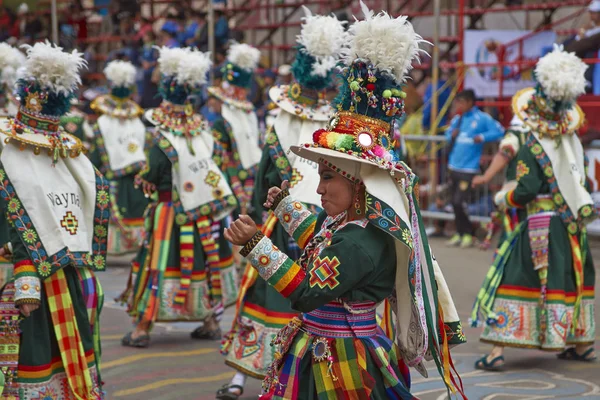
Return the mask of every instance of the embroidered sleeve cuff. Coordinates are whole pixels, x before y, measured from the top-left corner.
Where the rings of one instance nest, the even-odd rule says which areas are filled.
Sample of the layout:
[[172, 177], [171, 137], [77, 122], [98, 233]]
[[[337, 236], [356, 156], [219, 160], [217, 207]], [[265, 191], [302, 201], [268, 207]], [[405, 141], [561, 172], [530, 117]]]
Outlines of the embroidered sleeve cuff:
[[264, 234], [260, 231], [258, 231], [244, 246], [240, 251], [240, 254], [244, 257], [248, 257], [248, 256], [253, 249], [257, 246], [260, 241], [264, 236]]
[[507, 194], [506, 192], [505, 200], [505, 204], [509, 207], [514, 208], [518, 208], [522, 206], [516, 202], [514, 198], [514, 190], [510, 190]]
[[272, 205], [271, 210], [275, 212], [277, 216], [277, 210], [282, 201], [290, 196], [289, 190], [285, 189], [280, 192], [275, 198]]
[[265, 281], [285, 297], [287, 297], [300, 285], [307, 275], [302, 268], [283, 253], [266, 237], [263, 237], [251, 251], [247, 258]]
[[41, 294], [40, 288], [41, 284], [40, 279], [36, 276], [21, 276], [15, 280], [15, 303], [17, 306], [23, 304], [40, 304]]
[[280, 202], [274, 210], [274, 213], [285, 230], [296, 242], [302, 250], [314, 234], [316, 223], [316, 216], [302, 203], [294, 200], [291, 196], [288, 195], [283, 197]]

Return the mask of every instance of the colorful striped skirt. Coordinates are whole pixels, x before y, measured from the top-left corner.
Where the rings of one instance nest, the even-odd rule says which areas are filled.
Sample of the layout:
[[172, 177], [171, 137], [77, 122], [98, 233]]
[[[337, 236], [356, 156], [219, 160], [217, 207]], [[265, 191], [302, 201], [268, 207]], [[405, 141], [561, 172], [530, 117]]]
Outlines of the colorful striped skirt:
[[223, 238], [221, 225], [218, 241], [214, 239], [210, 221], [207, 217], [190, 224], [179, 225], [175, 223], [174, 212], [171, 202], [159, 202], [148, 214], [147, 225], [147, 235], [143, 245], [132, 265], [128, 287], [120, 298], [128, 303], [128, 311], [136, 323], [149, 322], [201, 321], [211, 316], [220, 308], [234, 303], [237, 296], [237, 275], [234, 267], [231, 248]]
[[408, 368], [400, 357], [395, 345], [377, 325], [375, 312], [376, 304], [372, 302], [352, 303], [349, 307], [339, 302], [332, 302], [309, 313], [303, 314], [302, 319], [296, 318], [278, 334], [274, 341], [276, 357], [263, 383], [263, 388], [267, 393], [264, 398], [281, 399], [323, 400], [346, 399], [414, 399], [410, 392], [410, 377]]
[[474, 326], [480, 321], [486, 324], [480, 339], [484, 342], [502, 346], [540, 349], [551, 351], [560, 351], [568, 345], [593, 343], [595, 339], [594, 300], [595, 271], [586, 236], [569, 234], [560, 218], [550, 211], [531, 215], [515, 229], [501, 246], [479, 294], [471, 318]]

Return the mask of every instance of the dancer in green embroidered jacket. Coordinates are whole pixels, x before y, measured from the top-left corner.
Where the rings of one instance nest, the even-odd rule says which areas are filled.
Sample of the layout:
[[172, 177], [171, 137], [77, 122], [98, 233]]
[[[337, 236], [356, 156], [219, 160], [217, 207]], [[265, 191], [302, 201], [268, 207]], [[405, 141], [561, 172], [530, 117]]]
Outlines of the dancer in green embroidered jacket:
[[[349, 31], [352, 35], [342, 79], [344, 83], [336, 100], [338, 110], [327, 129], [316, 130], [310, 143], [290, 146], [293, 153], [318, 164], [320, 179], [317, 189], [324, 212], [316, 216], [304, 205], [289, 195], [288, 181], [269, 190], [265, 205], [271, 208], [281, 224], [303, 250], [302, 256], [295, 262], [283, 253], [257, 227], [250, 216], [242, 216], [225, 231], [226, 237], [236, 245], [244, 245], [242, 253], [265, 281], [290, 301], [293, 308], [303, 313], [279, 332], [274, 341], [276, 356], [263, 383], [263, 399], [336, 399], [343, 398], [412, 399], [408, 366], [413, 366], [426, 375], [423, 362], [427, 354], [432, 355], [449, 388], [457, 382], [451, 368], [449, 345], [464, 342], [459, 320], [444, 279], [428, 245], [416, 198], [417, 178], [404, 164], [398, 161], [392, 146], [390, 123], [403, 113], [402, 82], [419, 50], [421, 40], [405, 17], [394, 19], [384, 12], [375, 15], [362, 4], [366, 19], [353, 24]], [[398, 332], [396, 345], [377, 325], [375, 310], [382, 301], [395, 310]], [[377, 66], [371, 61], [377, 57]]]
[[[272, 213], [267, 215], [263, 205], [270, 187], [281, 185], [284, 180], [290, 181], [290, 191], [292, 196], [314, 210], [320, 209], [320, 200], [316, 190], [319, 180], [317, 164], [287, 152], [291, 146], [309, 142], [316, 130], [324, 128], [334, 110], [322, 98], [322, 92], [331, 82], [335, 65], [347, 43], [348, 38], [342, 23], [333, 16], [312, 16], [309, 10], [305, 8], [306, 15], [298, 40], [299, 47], [292, 68], [294, 79], [293, 84], [270, 88], [270, 97], [279, 106], [279, 113], [268, 133], [259, 166], [252, 201], [253, 206], [251, 216], [257, 224], [263, 224], [262, 231], [281, 251], [294, 260], [301, 255], [298, 247]], [[246, 376], [263, 379], [273, 359], [273, 349], [270, 344], [276, 333], [298, 314], [286, 299], [264, 281], [250, 264], [246, 265], [238, 298], [232, 328], [222, 347], [222, 353], [227, 356], [225, 363], [238, 371], [229, 384], [224, 385], [217, 393], [217, 398], [233, 399], [242, 394]]]
[[225, 305], [233, 304], [237, 295], [237, 282], [230, 245], [219, 236], [215, 238], [211, 229], [222, 232], [224, 219], [238, 205], [223, 170], [225, 157], [220, 143], [214, 139], [206, 122], [194, 112], [188, 98], [199, 91], [206, 82], [206, 76], [211, 64], [208, 54], [186, 49], [160, 48], [159, 63], [162, 75], [160, 89], [163, 100], [160, 107], [146, 111], [145, 117], [154, 127], [155, 145], [150, 149], [148, 166], [136, 177], [136, 182], [148, 197], [156, 192], [159, 201], [152, 204], [147, 214], [145, 242], [133, 263], [128, 287], [121, 299], [128, 301], [128, 310], [136, 325], [135, 330], [125, 335], [121, 343], [126, 346], [143, 347], [149, 346], [149, 332], [154, 322], [204, 321], [204, 325], [196, 331], [206, 339], [221, 339], [221, 334], [216, 317]]
[[108, 253], [113, 255], [130, 253], [138, 251], [143, 238], [143, 228], [144, 214], [148, 201], [143, 192], [134, 188], [134, 177], [146, 166], [146, 129], [140, 118], [143, 111], [130, 97], [135, 83], [136, 69], [130, 62], [116, 60], [109, 63], [103, 71], [111, 87], [111, 94], [96, 97], [90, 107], [100, 115], [93, 129], [92, 144], [89, 157], [94, 164], [111, 182], [111, 198], [112, 218], [108, 241]]
[[93, 271], [105, 269], [106, 241], [110, 212], [108, 202], [108, 183], [84, 155], [82, 143], [59, 127], [60, 116], [67, 112], [73, 93], [80, 83], [79, 70], [85, 63], [80, 52], [66, 53], [47, 42], [28, 47], [23, 73], [16, 85], [21, 104], [18, 116], [0, 131], [0, 140], [6, 144], [0, 157], [0, 194], [2, 198], [2, 212], [11, 220], [10, 239], [15, 279], [5, 286], [0, 296], [1, 330], [3, 334], [3, 345], [0, 349], [0, 368], [7, 379], [2, 398], [31, 400], [43, 398], [72, 399], [103, 399], [100, 371], [100, 355], [99, 318], [103, 303], [103, 293]]
[[257, 116], [252, 103], [247, 100], [248, 90], [252, 82], [253, 72], [257, 68], [260, 57], [260, 50], [246, 44], [232, 43], [228, 49], [226, 62], [222, 69], [223, 79], [221, 86], [208, 87], [209, 99], [209, 106], [222, 117], [214, 122], [213, 128], [222, 139], [229, 154], [231, 166], [230, 171], [232, 178], [235, 176], [243, 190], [235, 192], [240, 206], [239, 212], [245, 213], [250, 211], [252, 194], [255, 182], [255, 177], [261, 156], [261, 150], [259, 144], [259, 129]]
[[486, 323], [481, 340], [495, 345], [491, 353], [477, 361], [476, 368], [488, 370], [500, 369], [504, 364], [503, 350], [505, 346], [532, 348], [561, 352], [558, 358], [590, 361], [595, 358], [593, 344], [595, 337], [594, 306], [595, 273], [586, 233], [585, 225], [597, 217], [586, 176], [586, 162], [582, 146], [576, 133], [584, 118], [582, 111], [576, 104], [576, 98], [585, 91], [584, 73], [587, 66], [572, 53], [567, 53], [558, 48], [540, 59], [535, 69], [536, 87], [522, 90], [513, 97], [513, 111], [530, 131], [516, 158], [517, 187], [497, 193], [495, 200], [499, 206], [523, 209], [526, 216], [502, 244], [477, 298], [471, 320], [475, 326], [480, 318]]
[[[16, 78], [16, 70], [25, 63], [25, 58], [21, 51], [5, 43], [0, 43], [0, 127], [4, 126], [9, 122], [2, 117], [15, 117], [18, 111], [18, 103], [12, 94]], [[0, 288], [12, 278], [13, 270], [13, 266], [9, 259], [0, 255]], [[9, 224], [7, 218], [0, 218], [0, 247], [5, 246], [5, 250], [10, 254], [8, 231], [9, 233]], [[0, 141], [0, 151], [4, 147], [4, 143]]]

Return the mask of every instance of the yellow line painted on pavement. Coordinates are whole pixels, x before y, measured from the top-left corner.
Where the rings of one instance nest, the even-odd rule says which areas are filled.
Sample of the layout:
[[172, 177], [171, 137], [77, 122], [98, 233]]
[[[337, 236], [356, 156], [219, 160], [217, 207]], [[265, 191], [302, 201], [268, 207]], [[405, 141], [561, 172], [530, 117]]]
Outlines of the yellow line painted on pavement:
[[117, 340], [122, 338], [123, 336], [123, 334], [107, 335], [102, 335], [101, 333], [101, 339], [102, 341], [107, 340]]
[[230, 379], [235, 374], [232, 372], [228, 372], [218, 375], [205, 377], [191, 378], [175, 378], [158, 381], [145, 385], [134, 388], [121, 390], [114, 393], [112, 397], [122, 397], [145, 392], [176, 384], [180, 384], [193, 383], [193, 384], [217, 381]]
[[181, 357], [201, 355], [214, 352], [217, 350], [213, 349], [202, 348], [197, 350], [189, 351], [165, 352], [150, 353], [144, 354], [140, 354], [129, 356], [114, 360], [102, 363], [100, 367], [104, 370], [113, 367], [127, 364], [135, 362], [142, 360], [153, 358], [174, 357]]

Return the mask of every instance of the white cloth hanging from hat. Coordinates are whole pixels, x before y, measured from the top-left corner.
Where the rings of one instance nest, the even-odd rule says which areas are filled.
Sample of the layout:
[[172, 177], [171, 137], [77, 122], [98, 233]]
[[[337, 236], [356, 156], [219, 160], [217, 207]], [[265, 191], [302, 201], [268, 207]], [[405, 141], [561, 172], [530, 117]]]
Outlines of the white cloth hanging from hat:
[[[18, 147], [11, 144], [3, 149], [0, 159], [7, 175], [31, 221], [40, 240], [48, 254], [52, 255], [66, 248], [73, 252], [91, 252], [96, 200], [96, 172], [90, 161], [85, 156], [60, 158], [53, 167], [53, 160], [43, 152], [39, 155], [34, 155], [33, 151], [19, 151]], [[3, 133], [1, 139], [7, 138]]]
[[[223, 198], [229, 196], [233, 196], [227, 180], [212, 158], [213, 154], [214, 139], [209, 131], [204, 131], [199, 135], [193, 137], [189, 140], [195, 154], [190, 153], [187, 139], [182, 136], [175, 136], [169, 132], [161, 130], [160, 132], [171, 144], [176, 151], [178, 162], [172, 166], [173, 185], [179, 195], [184, 211], [189, 211]], [[211, 215], [211, 219], [218, 221], [227, 216], [232, 211], [233, 206], [224, 209], [216, 215]]]
[[234, 138], [237, 144], [237, 150], [239, 154], [242, 167], [247, 170], [260, 162], [262, 155], [262, 151], [259, 146], [259, 130], [257, 117], [255, 111], [246, 111], [229, 105], [225, 102], [222, 107], [222, 116], [228, 122], [231, 127]]
[[317, 130], [326, 127], [324, 122], [301, 119], [287, 112], [281, 111], [274, 124], [274, 128], [280, 144], [288, 159], [292, 172], [292, 180], [290, 183], [290, 193], [295, 199], [304, 203], [320, 207], [321, 203], [320, 195], [317, 194], [317, 188], [320, 178], [318, 174], [318, 163], [298, 156], [289, 150], [291, 146], [305, 143], [309, 143], [312, 139], [312, 134]]
[[100, 116], [97, 121], [101, 135], [104, 141], [104, 146], [108, 156], [108, 160], [111, 171], [118, 171], [135, 164], [146, 161], [144, 150], [145, 144], [146, 130], [141, 120], [138, 118], [127, 119], [117, 118], [105, 114]]

